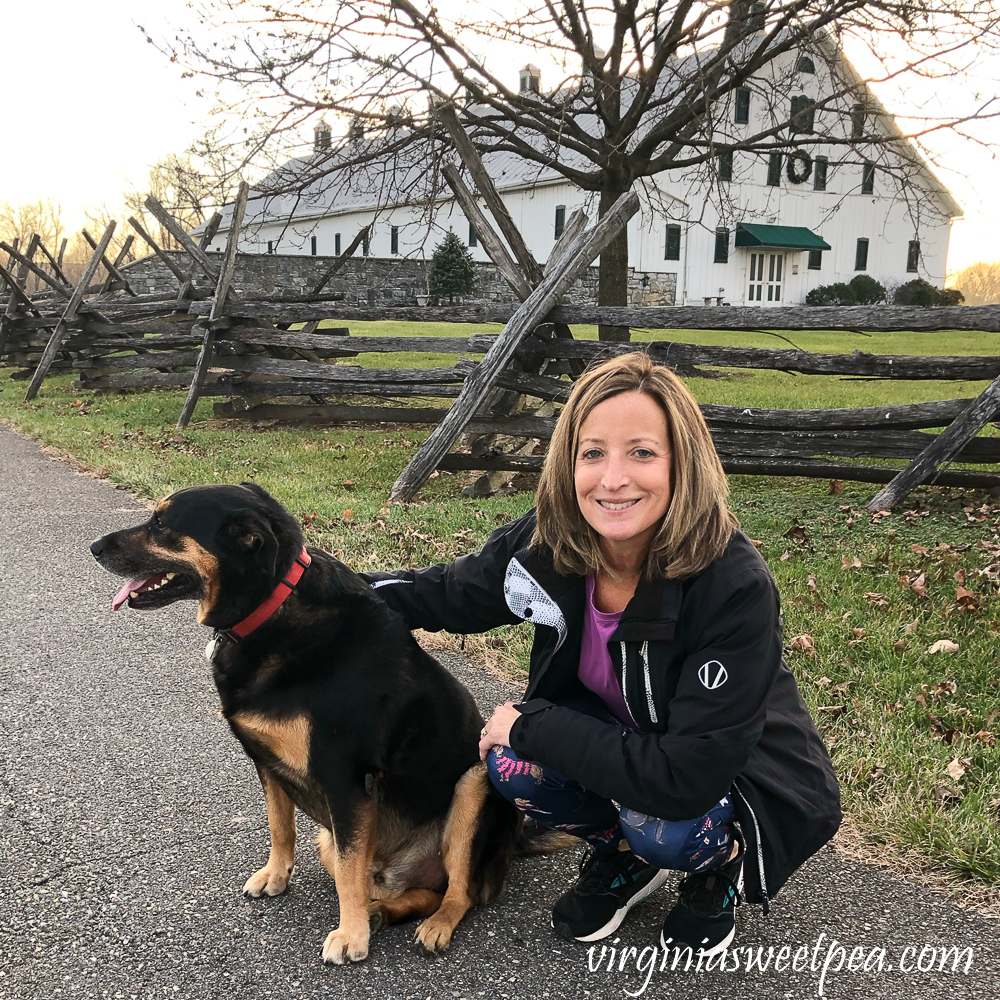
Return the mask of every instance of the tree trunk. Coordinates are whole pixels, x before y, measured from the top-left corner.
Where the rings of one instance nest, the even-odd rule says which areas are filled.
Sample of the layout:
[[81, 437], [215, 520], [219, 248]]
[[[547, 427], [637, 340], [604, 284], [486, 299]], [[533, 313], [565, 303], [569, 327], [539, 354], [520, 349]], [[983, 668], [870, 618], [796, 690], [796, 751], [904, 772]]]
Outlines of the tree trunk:
[[[601, 253], [599, 269], [598, 305], [628, 305], [628, 237], [626, 224]], [[629, 342], [630, 338], [630, 327], [599, 325], [599, 341]], [[627, 184], [620, 189], [618, 185], [602, 189], [598, 216], [603, 217], [620, 196], [628, 190]]]

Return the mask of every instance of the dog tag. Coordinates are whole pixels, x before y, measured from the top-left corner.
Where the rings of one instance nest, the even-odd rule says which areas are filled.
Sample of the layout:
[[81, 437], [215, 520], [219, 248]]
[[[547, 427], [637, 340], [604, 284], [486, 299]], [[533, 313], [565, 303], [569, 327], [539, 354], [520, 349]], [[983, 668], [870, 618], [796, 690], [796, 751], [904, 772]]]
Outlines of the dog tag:
[[207, 661], [212, 662], [219, 646], [219, 638], [215, 636], [207, 643], [204, 654]]

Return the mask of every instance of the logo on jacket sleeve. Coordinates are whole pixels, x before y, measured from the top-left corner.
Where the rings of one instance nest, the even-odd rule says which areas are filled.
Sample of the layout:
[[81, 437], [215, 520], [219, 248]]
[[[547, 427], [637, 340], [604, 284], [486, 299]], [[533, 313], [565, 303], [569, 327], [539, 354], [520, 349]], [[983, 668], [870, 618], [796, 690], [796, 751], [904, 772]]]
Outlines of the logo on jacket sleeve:
[[700, 681], [705, 688], [709, 690], [715, 690], [724, 684], [728, 678], [728, 672], [721, 662], [715, 660], [707, 662], [700, 667], [698, 671], [698, 676]]

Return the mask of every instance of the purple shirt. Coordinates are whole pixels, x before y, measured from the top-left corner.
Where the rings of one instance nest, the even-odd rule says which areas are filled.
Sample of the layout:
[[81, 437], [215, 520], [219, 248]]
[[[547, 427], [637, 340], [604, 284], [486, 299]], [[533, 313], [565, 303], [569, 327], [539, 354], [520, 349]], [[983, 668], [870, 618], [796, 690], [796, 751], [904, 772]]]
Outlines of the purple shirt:
[[595, 585], [595, 577], [589, 574], [586, 578], [586, 599], [578, 676], [583, 686], [599, 697], [618, 720], [632, 730], [639, 731], [630, 713], [624, 698], [619, 681], [612, 664], [607, 644], [619, 623], [623, 612], [605, 613], [595, 608], [593, 600]]

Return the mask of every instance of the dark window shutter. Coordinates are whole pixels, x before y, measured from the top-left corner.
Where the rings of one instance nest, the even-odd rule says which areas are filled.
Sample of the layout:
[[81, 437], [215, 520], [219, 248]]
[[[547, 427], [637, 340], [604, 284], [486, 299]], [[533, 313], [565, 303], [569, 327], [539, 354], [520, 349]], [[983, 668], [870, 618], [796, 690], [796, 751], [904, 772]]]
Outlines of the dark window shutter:
[[769, 157], [767, 181], [767, 186], [780, 186], [782, 163], [782, 154], [778, 152], [772, 152]]
[[396, 255], [399, 251], [399, 247], [398, 226], [392, 226], [390, 236], [390, 252]]
[[733, 150], [727, 150], [718, 154], [718, 166], [717, 166], [719, 181], [731, 182], [733, 177]]
[[555, 238], [558, 239], [562, 234], [565, 227], [566, 205], [558, 205], [555, 210], [554, 231]]
[[851, 117], [851, 137], [855, 139], [861, 138], [865, 135], [866, 117], [866, 109], [864, 104], [859, 103], [852, 106]]
[[668, 224], [666, 228], [665, 253], [665, 260], [680, 260], [681, 233], [681, 226], [677, 224]]
[[750, 116], [750, 107], [751, 91], [747, 88], [737, 88], [735, 95], [735, 105], [734, 122], [738, 124], [745, 124], [749, 122]]
[[864, 160], [861, 190], [862, 194], [873, 194], [874, 192], [876, 165], [872, 160]]
[[313, 234], [310, 239], [311, 253], [313, 256], [317, 255], [317, 237]]
[[474, 248], [478, 246], [478, 236], [472, 222], [469, 223], [468, 245], [470, 248]]
[[813, 249], [809, 251], [808, 258], [808, 269], [813, 270], [821, 270], [822, 266], [822, 249]]
[[335, 255], [341, 255], [341, 234], [336, 232], [334, 239], [334, 249]]
[[817, 156], [814, 160], [814, 190], [821, 191], [825, 191], [827, 186], [828, 158], [824, 156]]
[[914, 240], [908, 242], [906, 269], [908, 273], [914, 273], [918, 272], [918, 268], [920, 255], [920, 244], [919, 240]]
[[863, 271], [867, 270], [869, 241], [867, 238], [860, 238], [857, 240], [856, 251], [855, 270], [859, 271]]
[[728, 228], [722, 227], [717, 227], [716, 232], [714, 263], [727, 263], [729, 258], [729, 232]]

